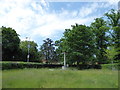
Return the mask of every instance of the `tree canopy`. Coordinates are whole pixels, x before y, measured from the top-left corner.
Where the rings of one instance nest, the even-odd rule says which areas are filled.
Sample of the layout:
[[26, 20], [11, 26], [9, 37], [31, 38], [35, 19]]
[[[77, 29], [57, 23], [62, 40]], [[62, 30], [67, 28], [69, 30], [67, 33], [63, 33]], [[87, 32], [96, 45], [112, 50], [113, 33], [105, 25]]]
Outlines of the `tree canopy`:
[[20, 42], [19, 35], [17, 34], [15, 30], [9, 27], [7, 28], [2, 26], [1, 28], [2, 32], [2, 59], [5, 60], [13, 60], [13, 57], [14, 59], [17, 55], [18, 49], [19, 51], [19, 46]]
[[38, 54], [39, 56], [38, 51], [37, 47], [38, 47], [37, 43], [36, 43], [33, 41], [21, 41], [20, 44], [20, 50], [21, 50], [20, 54], [21, 60], [27, 61], [28, 49], [28, 45], [29, 47], [29, 48], [30, 61], [38, 61], [38, 56], [39, 58]]
[[116, 54], [116, 59], [120, 60], [120, 53], [119, 55], [120, 49], [120, 11], [118, 11], [113, 9], [112, 8], [109, 12], [105, 13], [105, 15], [108, 19], [108, 23], [110, 27], [110, 32], [112, 37], [112, 41], [113, 43], [111, 44], [116, 44], [114, 45], [117, 50], [118, 54], [117, 56]]
[[49, 38], [45, 39], [47, 40], [42, 40], [44, 41], [43, 45], [41, 45], [40, 49], [42, 57], [41, 59], [43, 60], [47, 60], [48, 63], [50, 63], [54, 61], [56, 61], [56, 54], [54, 45], [53, 41]]
[[72, 26], [72, 29], [66, 29], [64, 33], [64, 40], [63, 38], [61, 44], [63, 48], [63, 50], [61, 51], [65, 52], [63, 51], [67, 52], [68, 56], [67, 59], [68, 63], [75, 63], [75, 62], [79, 65], [80, 62], [85, 63], [86, 63], [93, 60], [94, 58], [94, 47], [93, 34], [91, 29], [90, 28], [90, 27], [84, 25], [80, 25], [76, 24], [75, 26]]
[[94, 22], [92, 24], [91, 22], [91, 27], [93, 31], [93, 33], [95, 37], [94, 36], [95, 42], [94, 43], [97, 50], [96, 54], [98, 62], [100, 63], [104, 63], [106, 59], [105, 54], [105, 52], [106, 54], [105, 49], [107, 49], [108, 44], [109, 46], [108, 38], [109, 40], [109, 35], [108, 37], [107, 33], [109, 29], [109, 27], [107, 25], [106, 21], [105, 21], [101, 18], [96, 18]]

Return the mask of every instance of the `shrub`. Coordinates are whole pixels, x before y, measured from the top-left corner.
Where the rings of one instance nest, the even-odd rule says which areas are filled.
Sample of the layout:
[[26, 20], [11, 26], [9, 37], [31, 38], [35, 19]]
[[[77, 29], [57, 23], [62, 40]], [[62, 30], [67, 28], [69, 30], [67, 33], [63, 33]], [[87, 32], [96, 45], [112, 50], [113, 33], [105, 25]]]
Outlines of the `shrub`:
[[80, 65], [79, 69], [101, 69], [101, 65], [100, 64], [94, 65], [95, 64], [92, 65], [86, 64], [84, 65]]
[[120, 64], [116, 63], [112, 64], [102, 64], [102, 68], [105, 69], [111, 69], [120, 70]]
[[[14, 69], [18, 69], [29, 68], [60, 68], [64, 65], [60, 64], [43, 64], [39, 63], [27, 62], [8, 62], [4, 61], [4, 62], [0, 62], [1, 63], [2, 63], [2, 70]], [[78, 66], [76, 65], [69, 65], [69, 67], [75, 67], [76, 69], [76, 67], [81, 70], [82, 69], [101, 69], [101, 65], [97, 64], [99, 65], [91, 65], [83, 64], [85, 65], [82, 64]]]
[[101, 69], [101, 65], [99, 64], [94, 65], [93, 63], [93, 65], [85, 64], [80, 64], [79, 66], [75, 65], [70, 65], [70, 67], [76, 67], [80, 70], [85, 69]]
[[62, 65], [58, 64], [44, 64], [38, 63], [34, 63], [28, 62], [30, 63], [26, 62], [2, 62], [2, 70], [13, 69], [17, 69], [30, 68], [55, 68], [62, 67]]

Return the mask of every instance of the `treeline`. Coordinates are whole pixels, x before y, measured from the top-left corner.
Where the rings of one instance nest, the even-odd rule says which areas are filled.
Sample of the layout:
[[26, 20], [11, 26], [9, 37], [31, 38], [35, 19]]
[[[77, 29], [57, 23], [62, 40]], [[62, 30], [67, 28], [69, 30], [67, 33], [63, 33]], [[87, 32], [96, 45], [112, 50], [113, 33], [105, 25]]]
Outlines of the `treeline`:
[[34, 62], [39, 61], [39, 53], [37, 47], [38, 47], [37, 43], [33, 42], [35, 41], [30, 41], [24, 40], [26, 41], [21, 41], [18, 34], [17, 34], [15, 30], [9, 27], [8, 28], [3, 26], [2, 26], [0, 30], [1, 30], [2, 34], [2, 60], [5, 61], [25, 61], [25, 62], [27, 61], [28, 51], [28, 46], [30, 46], [29, 54], [30, 56], [29, 60]]
[[[2, 26], [1, 28], [2, 32], [2, 52], [3, 60], [22, 61], [27, 61], [28, 49], [29, 46], [30, 48], [29, 52], [30, 56], [30, 61], [33, 62], [55, 63], [62, 63], [63, 61], [63, 52], [67, 53], [66, 54], [66, 59], [68, 64], [78, 64], [76, 65], [83, 64], [94, 64], [113, 63], [118, 63], [120, 60], [120, 12], [116, 11], [118, 10], [113, 10], [108, 11], [104, 16], [100, 18], [96, 18], [90, 25], [90, 26], [75, 24], [76, 25], [71, 25], [72, 29], [65, 29], [65, 33], [64, 31], [63, 36], [61, 39], [54, 42], [49, 38], [45, 39], [47, 40], [42, 40], [45, 42], [40, 46], [39, 50], [37, 49], [38, 45], [33, 41], [20, 41], [19, 36], [14, 29], [8, 27], [8, 28]], [[30, 44], [30, 46], [27, 45]]]

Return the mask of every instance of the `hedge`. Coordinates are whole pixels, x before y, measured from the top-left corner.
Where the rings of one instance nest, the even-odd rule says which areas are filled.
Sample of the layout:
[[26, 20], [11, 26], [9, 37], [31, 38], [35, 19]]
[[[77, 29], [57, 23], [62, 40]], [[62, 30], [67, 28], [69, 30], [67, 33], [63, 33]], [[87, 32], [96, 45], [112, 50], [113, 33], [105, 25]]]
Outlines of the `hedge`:
[[23, 62], [25, 63], [21, 62], [2, 62], [2, 70], [13, 69], [17, 69], [30, 68], [55, 68], [62, 67], [62, 65], [60, 64], [47, 64], [35, 63], [31, 63]]
[[102, 68], [105, 69], [111, 69], [112, 71], [112, 69], [116, 70], [120, 70], [120, 64], [119, 63], [115, 63], [113, 64], [102, 64]]
[[[6, 61], [0, 63], [2, 63], [2, 70], [14, 69], [18, 69], [29, 68], [60, 68], [64, 65], [60, 64], [43, 64], [39, 63], [27, 62], [4, 62]], [[101, 69], [101, 65], [78, 65], [80, 66], [74, 65], [69, 65], [69, 67], [77, 67], [79, 69], [93, 69], [91, 68], [97, 69]]]
[[90, 65], [88, 64], [80, 64], [79, 66], [75, 65], [71, 65], [71, 67], [76, 67], [80, 70], [85, 69], [101, 69], [102, 68], [100, 64], [94, 64]]

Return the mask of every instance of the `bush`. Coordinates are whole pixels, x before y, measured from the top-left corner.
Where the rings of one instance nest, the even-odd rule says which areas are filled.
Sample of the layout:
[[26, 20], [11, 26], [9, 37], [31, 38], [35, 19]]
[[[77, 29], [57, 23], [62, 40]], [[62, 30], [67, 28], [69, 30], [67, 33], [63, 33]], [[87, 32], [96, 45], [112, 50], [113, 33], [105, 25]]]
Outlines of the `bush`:
[[84, 64], [80, 64], [79, 66], [75, 65], [70, 65], [70, 67], [76, 67], [80, 70], [85, 69], [101, 69], [101, 65], [99, 64], [96, 65], [92, 64], [94, 65]]
[[30, 68], [55, 68], [62, 67], [62, 65], [60, 64], [44, 64], [38, 63], [34, 63], [28, 62], [30, 63], [26, 62], [1, 62], [2, 64], [2, 70], [13, 69], [17, 69]]
[[[11, 62], [13, 61], [9, 62], [4, 61], [4, 62], [0, 62], [1, 63], [2, 63], [2, 70], [14, 69], [18, 69], [29, 68], [60, 68], [64, 65], [60, 64], [43, 64], [39, 63], [27, 62]], [[80, 70], [85, 69], [101, 69], [101, 65], [97, 64], [99, 65], [91, 65], [83, 64], [85, 65], [82, 64], [78, 66], [76, 65], [69, 65], [69, 67], [76, 67], [74, 68], [78, 67], [76, 68]]]
[[120, 64], [116, 63], [112, 64], [102, 64], [102, 68], [105, 69], [109, 69], [120, 70]]

